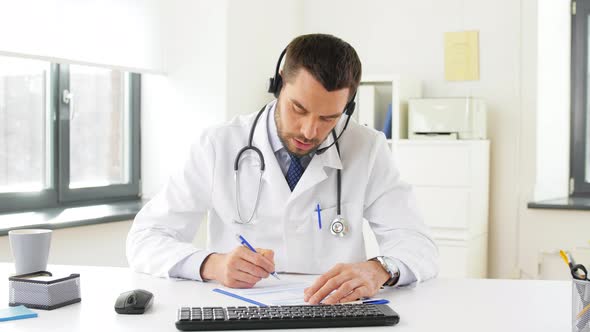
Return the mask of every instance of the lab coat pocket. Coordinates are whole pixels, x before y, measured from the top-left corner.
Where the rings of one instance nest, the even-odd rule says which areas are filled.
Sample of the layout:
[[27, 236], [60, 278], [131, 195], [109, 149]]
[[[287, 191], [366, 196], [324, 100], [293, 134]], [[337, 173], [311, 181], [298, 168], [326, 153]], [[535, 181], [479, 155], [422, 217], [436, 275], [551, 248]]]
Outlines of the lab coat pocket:
[[[320, 273], [324, 273], [338, 263], [353, 263], [362, 261], [366, 259], [365, 251], [362, 233], [362, 208], [358, 208], [353, 204], [342, 204], [341, 216], [338, 216], [336, 207], [321, 209], [320, 214], [316, 210], [311, 215], [310, 219], [315, 231], [313, 237], [317, 247], [317, 263], [321, 271]], [[346, 229], [343, 235], [337, 235], [340, 230], [343, 225]], [[343, 224], [339, 223], [343, 220]], [[335, 231], [333, 234], [332, 229]]]
[[317, 219], [310, 215], [310, 213], [304, 213], [301, 219], [289, 221], [295, 224], [294, 231], [289, 238], [290, 246], [289, 264], [292, 271], [300, 273], [319, 274], [323, 273], [324, 269], [321, 263], [322, 258], [321, 243], [322, 239]]

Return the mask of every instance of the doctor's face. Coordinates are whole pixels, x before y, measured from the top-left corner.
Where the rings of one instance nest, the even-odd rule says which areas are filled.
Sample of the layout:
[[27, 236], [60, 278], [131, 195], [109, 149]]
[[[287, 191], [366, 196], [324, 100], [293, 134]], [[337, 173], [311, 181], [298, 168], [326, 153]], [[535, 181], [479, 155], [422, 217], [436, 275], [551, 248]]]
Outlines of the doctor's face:
[[306, 69], [299, 69], [295, 77], [288, 82], [285, 82], [279, 97], [275, 114], [275, 119], [279, 138], [290, 153], [300, 157], [314, 152], [327, 137], [338, 122], [348, 101], [349, 93], [348, 88], [328, 92]]

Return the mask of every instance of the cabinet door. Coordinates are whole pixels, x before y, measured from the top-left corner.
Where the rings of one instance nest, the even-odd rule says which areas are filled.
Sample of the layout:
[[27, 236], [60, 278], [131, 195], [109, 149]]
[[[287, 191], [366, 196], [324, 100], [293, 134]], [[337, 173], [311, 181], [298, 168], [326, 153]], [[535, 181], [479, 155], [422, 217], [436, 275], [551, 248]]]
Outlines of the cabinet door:
[[439, 277], [456, 277], [463, 278], [468, 277], [468, 250], [465, 243], [444, 243], [442, 244], [435, 240], [438, 246], [439, 252], [439, 258], [440, 268]]
[[478, 236], [463, 240], [458, 240], [446, 238], [440, 238], [435, 235], [433, 239], [439, 249], [440, 277], [452, 277], [485, 278], [487, 274], [487, 234], [483, 234]]
[[441, 228], [466, 229], [469, 227], [469, 215], [470, 193], [469, 189], [461, 188], [427, 187], [417, 186], [413, 188], [416, 194], [417, 202], [426, 224], [431, 227]]
[[394, 150], [394, 158], [397, 160], [402, 179], [411, 184], [417, 186], [469, 186], [471, 170], [470, 167], [470, 149], [468, 145], [440, 144], [398, 144]]

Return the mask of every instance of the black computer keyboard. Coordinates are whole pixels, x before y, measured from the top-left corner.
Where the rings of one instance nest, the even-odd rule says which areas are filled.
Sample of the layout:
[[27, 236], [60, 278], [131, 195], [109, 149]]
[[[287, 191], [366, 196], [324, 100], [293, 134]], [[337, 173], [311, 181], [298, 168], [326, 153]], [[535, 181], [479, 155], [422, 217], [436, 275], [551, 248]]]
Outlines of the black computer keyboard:
[[399, 322], [399, 315], [387, 305], [361, 304], [340, 304], [336, 305], [311, 305], [289, 306], [274, 306], [260, 307], [256, 306], [224, 307], [185, 307], [179, 308], [176, 324], [177, 329], [185, 331], [212, 330], [262, 329], [311, 328], [334, 327], [369, 326], [394, 325]]

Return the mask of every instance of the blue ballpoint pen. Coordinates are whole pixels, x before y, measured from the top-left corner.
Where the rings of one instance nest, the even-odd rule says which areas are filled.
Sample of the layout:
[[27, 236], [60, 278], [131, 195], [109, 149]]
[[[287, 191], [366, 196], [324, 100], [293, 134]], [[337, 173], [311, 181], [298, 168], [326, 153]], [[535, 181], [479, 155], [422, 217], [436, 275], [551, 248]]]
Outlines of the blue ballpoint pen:
[[322, 227], [321, 212], [321, 210], [320, 205], [321, 204], [317, 203], [317, 207], [316, 209], [318, 217], [318, 222], [319, 228], [321, 231]]
[[[257, 252], [242, 235], [237, 235], [237, 238], [241, 245], [243, 245], [252, 251], [252, 252], [257, 253]], [[270, 274], [274, 276], [276, 279], [280, 280], [276, 272], [271, 272]]]

